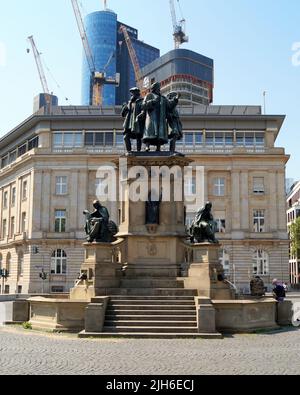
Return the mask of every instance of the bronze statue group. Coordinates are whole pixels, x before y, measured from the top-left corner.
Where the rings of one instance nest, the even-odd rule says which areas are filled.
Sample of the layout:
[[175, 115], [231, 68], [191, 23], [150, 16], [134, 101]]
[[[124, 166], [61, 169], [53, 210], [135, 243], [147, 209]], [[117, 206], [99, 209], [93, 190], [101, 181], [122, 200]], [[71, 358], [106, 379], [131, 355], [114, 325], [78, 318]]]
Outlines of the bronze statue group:
[[121, 116], [125, 118], [124, 127], [124, 139], [127, 155], [132, 155], [132, 144], [131, 140], [137, 140], [137, 151], [141, 153], [143, 142], [145, 145], [145, 151], [148, 152], [151, 150], [151, 146], [155, 146], [157, 152], [161, 152], [161, 147], [170, 141], [170, 151], [172, 155], [176, 155], [176, 142], [182, 138], [182, 125], [177, 108], [179, 101], [179, 94], [173, 91], [166, 96], [161, 95], [160, 83], [154, 83], [151, 87], [151, 92], [142, 98], [140, 89], [135, 87], [130, 90], [131, 98], [129, 102], [123, 105]]

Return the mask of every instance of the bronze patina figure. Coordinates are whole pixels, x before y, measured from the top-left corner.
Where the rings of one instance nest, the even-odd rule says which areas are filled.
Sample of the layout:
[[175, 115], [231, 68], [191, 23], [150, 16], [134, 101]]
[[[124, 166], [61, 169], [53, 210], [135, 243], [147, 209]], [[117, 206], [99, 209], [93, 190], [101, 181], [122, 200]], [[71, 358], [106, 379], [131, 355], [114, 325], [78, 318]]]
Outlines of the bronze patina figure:
[[168, 143], [169, 137], [168, 117], [172, 118], [171, 114], [177, 105], [178, 103], [178, 96], [169, 99], [161, 94], [160, 87], [160, 83], [156, 83], [151, 86], [151, 92], [145, 98], [143, 104], [143, 109], [146, 114], [146, 122], [144, 134], [143, 141], [146, 145], [146, 151], [150, 151], [150, 146], [156, 146], [158, 152], [161, 150], [161, 146]]
[[87, 236], [87, 241], [91, 243], [95, 241], [98, 242], [110, 242], [114, 241], [114, 237], [118, 232], [118, 227], [114, 222], [109, 220], [109, 214], [108, 209], [102, 206], [100, 202], [96, 200], [93, 204], [95, 211], [91, 213], [87, 210], [84, 211], [84, 215], [86, 216], [86, 222], [85, 229]]
[[132, 145], [131, 140], [134, 139], [137, 141], [137, 151], [140, 152], [142, 147], [142, 140], [145, 127], [145, 114], [142, 110], [143, 98], [141, 97], [140, 88], [135, 87], [130, 90], [131, 98], [128, 104], [124, 104], [121, 113], [123, 118], [125, 118], [124, 127], [124, 140], [126, 149], [128, 154], [132, 154]]
[[[179, 100], [180, 95], [176, 92], [172, 92], [167, 95], [167, 99], [176, 106], [172, 106], [168, 113], [167, 118], [168, 123], [170, 130], [169, 136], [168, 136], [170, 140], [170, 151], [174, 156], [176, 149], [176, 142], [182, 139], [183, 135], [183, 126], [178, 112], [177, 107]], [[176, 105], [174, 104], [177, 103]]]
[[215, 236], [216, 230], [216, 223], [211, 212], [212, 208], [212, 203], [208, 202], [203, 208], [199, 210], [191, 226], [190, 230], [191, 242], [194, 243], [202, 243], [206, 242], [218, 244], [218, 241]]

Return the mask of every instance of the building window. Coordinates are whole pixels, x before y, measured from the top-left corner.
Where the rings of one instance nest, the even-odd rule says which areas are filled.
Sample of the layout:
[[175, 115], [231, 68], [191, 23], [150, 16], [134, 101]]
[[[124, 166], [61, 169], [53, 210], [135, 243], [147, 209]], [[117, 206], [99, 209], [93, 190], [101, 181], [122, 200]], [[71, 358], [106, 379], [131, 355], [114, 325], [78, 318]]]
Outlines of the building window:
[[6, 156], [1, 159], [1, 168], [2, 168], [6, 167], [9, 163], [9, 158], [7, 154]]
[[16, 187], [13, 187], [11, 193], [11, 206], [14, 207], [16, 202]]
[[51, 293], [57, 294], [64, 293], [64, 287], [62, 286], [52, 286], [51, 289]]
[[7, 220], [5, 219], [3, 219], [2, 224], [2, 238], [5, 238], [7, 235]]
[[22, 233], [26, 232], [27, 226], [27, 219], [26, 212], [23, 212], [21, 218], [21, 232], [24, 232]]
[[24, 144], [18, 148], [18, 155], [19, 157], [25, 154], [27, 150], [27, 144]]
[[217, 178], [215, 179], [214, 180], [214, 193], [213, 191], [214, 196], [225, 196], [225, 178]]
[[28, 182], [26, 181], [24, 181], [22, 185], [22, 200], [26, 200], [27, 199], [28, 189]]
[[16, 150], [11, 152], [10, 151], [9, 158], [9, 163], [14, 163], [12, 162], [16, 161], [17, 157], [17, 152]]
[[35, 137], [30, 140], [29, 139], [28, 146], [28, 150], [31, 150], [35, 148], [38, 148], [39, 144], [39, 137], [37, 136]]
[[217, 216], [215, 220], [216, 222], [216, 233], [226, 233], [226, 220], [223, 215], [221, 218], [217, 218]]
[[58, 233], [64, 233], [66, 230], [66, 210], [56, 210], [55, 213], [55, 232]]
[[23, 252], [20, 252], [18, 256], [18, 276], [23, 276], [24, 270], [24, 256]]
[[6, 190], [3, 195], [3, 209], [7, 209], [8, 207], [8, 193]]
[[194, 134], [192, 133], [185, 133], [185, 145], [188, 146], [193, 146], [194, 144]]
[[19, 285], [18, 287], [18, 291], [17, 289], [18, 294], [22, 294], [22, 286]]
[[116, 133], [116, 145], [118, 145], [123, 146], [124, 142], [124, 137], [122, 133]]
[[5, 285], [5, 289], [4, 293], [8, 295], [9, 293], [10, 295], [10, 286], [9, 285]]
[[11, 217], [10, 228], [10, 236], [12, 239], [15, 233], [15, 217]]
[[268, 275], [269, 273], [269, 258], [267, 253], [263, 250], [259, 249], [254, 252], [253, 257], [253, 274], [256, 275]]
[[64, 250], [60, 249], [59, 249], [55, 251], [54, 251], [51, 258], [51, 274], [66, 274], [67, 272], [67, 256]]
[[79, 148], [83, 146], [83, 133], [81, 132], [69, 132], [67, 133], [54, 133], [53, 138], [53, 147], [56, 148]]
[[67, 193], [67, 177], [65, 176], [59, 176], [57, 177], [56, 178], [56, 195], [66, 195]]
[[255, 233], [261, 233], [265, 232], [265, 210], [255, 210], [253, 214], [253, 228]]
[[220, 256], [219, 260], [223, 267], [224, 271], [224, 273], [226, 277], [230, 275], [230, 257], [227, 251], [225, 249], [220, 251]]
[[190, 178], [189, 176], [185, 181], [185, 195], [186, 197], [190, 196], [194, 196], [196, 193], [196, 178], [194, 177]]
[[262, 177], [254, 177], [253, 182], [253, 193], [259, 195], [261, 195], [265, 193], [264, 178]]

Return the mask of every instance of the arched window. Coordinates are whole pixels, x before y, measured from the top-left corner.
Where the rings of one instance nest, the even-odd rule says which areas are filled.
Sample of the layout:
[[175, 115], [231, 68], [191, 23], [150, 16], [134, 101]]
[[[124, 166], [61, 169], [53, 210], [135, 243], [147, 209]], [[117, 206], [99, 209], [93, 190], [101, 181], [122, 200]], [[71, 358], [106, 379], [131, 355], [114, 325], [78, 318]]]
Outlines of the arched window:
[[229, 276], [230, 274], [230, 257], [228, 252], [224, 249], [220, 251], [220, 256], [219, 260], [222, 265], [224, 269], [224, 272], [225, 276]]
[[23, 276], [24, 268], [24, 254], [23, 252], [19, 252], [18, 257], [18, 274], [19, 276]]
[[268, 275], [269, 273], [269, 257], [266, 251], [259, 249], [254, 252], [253, 257], [253, 274], [256, 275]]
[[67, 255], [64, 250], [60, 249], [57, 250], [52, 253], [51, 264], [51, 274], [66, 274], [67, 272]]
[[6, 269], [8, 272], [8, 276], [10, 276], [11, 272], [11, 255], [12, 254], [8, 253], [6, 259]]

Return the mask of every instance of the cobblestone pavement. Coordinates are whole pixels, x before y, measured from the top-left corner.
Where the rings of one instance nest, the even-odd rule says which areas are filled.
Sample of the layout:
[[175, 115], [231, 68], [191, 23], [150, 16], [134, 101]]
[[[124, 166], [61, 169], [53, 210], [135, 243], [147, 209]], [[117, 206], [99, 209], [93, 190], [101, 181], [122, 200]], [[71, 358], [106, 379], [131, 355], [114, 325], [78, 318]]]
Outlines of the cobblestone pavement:
[[248, 374], [252, 375], [263, 374], [300, 374], [300, 330], [291, 330], [267, 334], [229, 336], [222, 340], [134, 340], [118, 339], [92, 340], [78, 339], [74, 336], [44, 334], [12, 328], [0, 328], [0, 375], [14, 374], [21, 375], [26, 375], [30, 374], [39, 375], [45, 374], [58, 375], [68, 374], [73, 375], [90, 374], [127, 375], [159, 375], [185, 374], [189, 375], [212, 374]]

